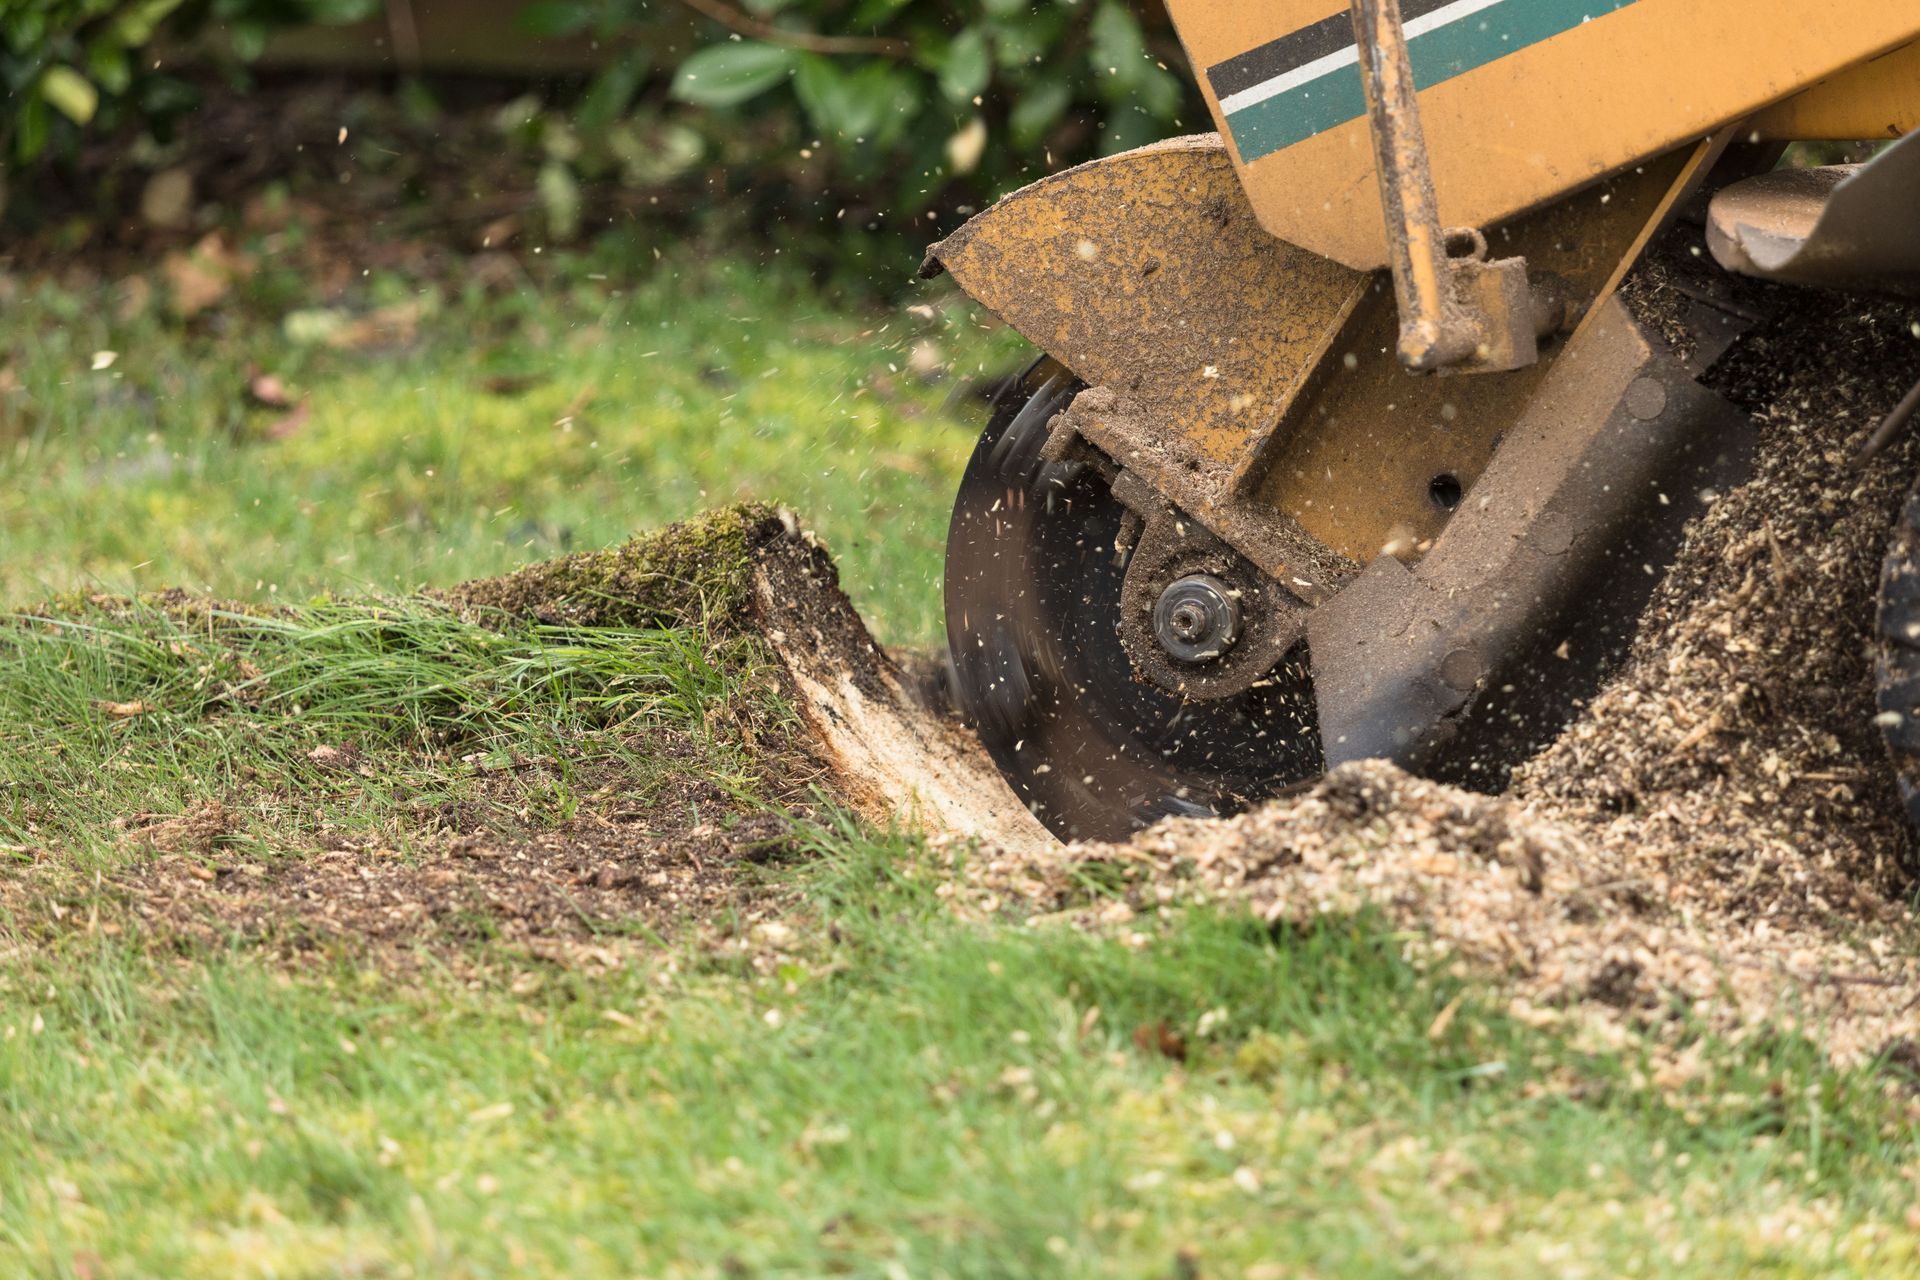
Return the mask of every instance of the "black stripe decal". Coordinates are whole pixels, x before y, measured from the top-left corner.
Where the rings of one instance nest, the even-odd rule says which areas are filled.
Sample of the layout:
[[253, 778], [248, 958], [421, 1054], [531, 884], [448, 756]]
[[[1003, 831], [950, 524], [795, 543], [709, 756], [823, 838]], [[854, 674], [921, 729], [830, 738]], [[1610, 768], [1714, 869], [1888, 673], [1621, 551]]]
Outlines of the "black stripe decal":
[[[1305, 64], [1355, 44], [1351, 13], [1344, 10], [1209, 68], [1206, 74], [1218, 100], [1240, 91], [1265, 82]], [[1402, 0], [1402, 21], [1407, 23], [1446, 4], [1451, 0]]]

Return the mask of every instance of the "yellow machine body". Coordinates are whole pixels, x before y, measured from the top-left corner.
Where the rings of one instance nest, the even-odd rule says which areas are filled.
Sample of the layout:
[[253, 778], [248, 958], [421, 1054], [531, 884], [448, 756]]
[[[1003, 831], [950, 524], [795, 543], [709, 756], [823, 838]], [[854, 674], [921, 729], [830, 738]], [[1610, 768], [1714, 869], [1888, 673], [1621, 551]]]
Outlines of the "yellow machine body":
[[[1167, 141], [1050, 175], [1004, 198], [929, 250], [929, 262], [1050, 356], [1002, 394], [963, 479], [948, 542], [947, 621], [956, 699], [1016, 792], [1062, 837], [1115, 836], [1171, 814], [1225, 812], [1343, 761], [1381, 757], [1448, 780], [1495, 784], [1596, 687], [1709, 496], [1744, 482], [1753, 456], [1754, 424], [1703, 377], [1783, 295], [1741, 285], [1740, 275], [1827, 289], [1920, 290], [1920, 0], [1167, 0], [1220, 132]], [[1860, 164], [1779, 168], [1786, 142], [1889, 141]]]
[[[1920, 4], [1905, 0], [1435, 0], [1402, 0], [1401, 10], [1445, 225], [1486, 227], [1550, 203], [1591, 182], [1812, 90], [1803, 108], [1784, 107], [1763, 117], [1772, 136], [1890, 137], [1915, 126], [1920, 57], [1911, 51], [1876, 65], [1875, 60], [1920, 38]], [[1338, 0], [1170, 0], [1168, 6], [1219, 130], [1228, 143], [1257, 221], [1272, 235], [1358, 270], [1385, 266], [1389, 254], [1350, 13]]]

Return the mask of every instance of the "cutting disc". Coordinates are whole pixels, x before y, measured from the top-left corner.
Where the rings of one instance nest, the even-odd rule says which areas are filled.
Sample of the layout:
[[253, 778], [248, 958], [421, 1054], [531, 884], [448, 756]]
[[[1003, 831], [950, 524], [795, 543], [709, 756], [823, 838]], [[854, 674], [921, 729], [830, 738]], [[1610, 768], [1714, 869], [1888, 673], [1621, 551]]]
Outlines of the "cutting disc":
[[1093, 468], [1042, 459], [1048, 424], [1081, 387], [1068, 371], [1044, 359], [999, 397], [962, 479], [950, 527], [945, 588], [946, 617], [957, 701], [1008, 781], [1034, 814], [1062, 839], [1116, 839], [1168, 815], [1202, 816], [1227, 812], [1322, 771], [1305, 650], [1292, 652], [1259, 687], [1237, 697], [1189, 701], [1137, 678], [1118, 631], [1126, 555], [1115, 548], [1126, 512]]

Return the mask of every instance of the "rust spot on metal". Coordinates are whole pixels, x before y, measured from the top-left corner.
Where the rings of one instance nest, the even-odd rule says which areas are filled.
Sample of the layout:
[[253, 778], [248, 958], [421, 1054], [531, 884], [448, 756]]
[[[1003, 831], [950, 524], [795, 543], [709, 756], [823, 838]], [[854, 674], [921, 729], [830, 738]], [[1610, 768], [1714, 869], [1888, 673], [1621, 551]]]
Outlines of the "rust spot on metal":
[[[1473, 489], [1501, 436], [1520, 416], [1566, 347], [1557, 339], [1546, 342], [1536, 365], [1495, 377], [1415, 377], [1390, 357], [1397, 326], [1394, 296], [1383, 285], [1362, 302], [1339, 335], [1330, 337], [1329, 356], [1281, 423], [1249, 486], [1261, 504], [1288, 513], [1306, 533], [1344, 557], [1364, 564], [1389, 547], [1411, 560], [1445, 528], [1449, 515], [1428, 496], [1435, 476], [1453, 475], [1466, 493], [1463, 509], [1477, 501]], [[1502, 252], [1525, 256], [1538, 275], [1553, 275], [1584, 310], [1601, 294], [1687, 167], [1688, 154], [1676, 153], [1494, 232]]]
[[1230, 473], [1270, 430], [1288, 396], [1317, 356], [1326, 335], [1364, 291], [1368, 276], [1268, 236], [1254, 219], [1229, 156], [1216, 134], [1171, 140], [1052, 175], [1003, 199], [928, 252], [969, 294], [1085, 381], [1121, 393], [1156, 430], [1183, 437], [1199, 455]]

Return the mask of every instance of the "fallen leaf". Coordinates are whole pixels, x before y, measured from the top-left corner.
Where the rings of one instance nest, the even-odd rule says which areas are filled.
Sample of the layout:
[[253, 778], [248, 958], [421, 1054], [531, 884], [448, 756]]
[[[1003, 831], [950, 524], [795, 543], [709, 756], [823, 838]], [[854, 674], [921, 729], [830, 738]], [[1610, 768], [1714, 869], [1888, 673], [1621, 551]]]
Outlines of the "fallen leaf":
[[349, 349], [405, 345], [414, 339], [422, 310], [418, 303], [404, 302], [377, 309], [352, 323], [336, 337], [333, 345]]
[[135, 275], [121, 280], [116, 287], [115, 317], [124, 323], [130, 323], [144, 315], [152, 302], [153, 290], [152, 284], [145, 276]]
[[189, 318], [215, 305], [225, 297], [231, 285], [225, 276], [187, 255], [172, 254], [163, 260], [161, 270], [169, 285], [171, 308], [178, 317]]
[[1187, 1047], [1184, 1037], [1163, 1021], [1137, 1027], [1132, 1036], [1135, 1045], [1142, 1053], [1157, 1053], [1174, 1061], [1185, 1062], [1187, 1055]]
[[543, 374], [498, 374], [488, 376], [481, 381], [481, 388], [490, 394], [501, 396], [516, 396], [541, 384], [547, 380]]
[[251, 266], [247, 259], [229, 251], [218, 233], [211, 233], [188, 250], [169, 253], [161, 262], [160, 272], [169, 285], [171, 310], [181, 318], [190, 318], [222, 301], [230, 291], [235, 280], [250, 274]]
[[1461, 992], [1445, 1005], [1432, 1022], [1427, 1031], [1427, 1036], [1430, 1040], [1439, 1041], [1450, 1027], [1463, 1001], [1465, 992]]
[[521, 226], [519, 218], [514, 215], [508, 215], [488, 223], [480, 228], [475, 238], [475, 247], [481, 249], [501, 249], [507, 246], [519, 233]]
[[248, 398], [255, 404], [263, 408], [286, 409], [291, 408], [294, 402], [281, 379], [270, 373], [260, 373], [250, 377], [246, 389]]
[[143, 187], [140, 199], [140, 213], [143, 220], [151, 226], [162, 229], [177, 230], [187, 227], [191, 219], [194, 185], [192, 174], [180, 167], [160, 171], [151, 176]]
[[130, 718], [150, 712], [153, 708], [141, 700], [123, 702], [101, 701], [96, 704], [112, 718]]
[[323, 345], [341, 350], [358, 350], [376, 347], [405, 345], [413, 341], [424, 310], [416, 300], [387, 305], [359, 317], [335, 308], [302, 309], [288, 313], [283, 322], [283, 330], [290, 341], [304, 345]]

